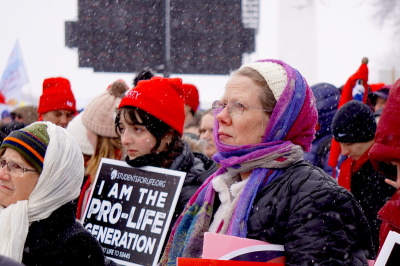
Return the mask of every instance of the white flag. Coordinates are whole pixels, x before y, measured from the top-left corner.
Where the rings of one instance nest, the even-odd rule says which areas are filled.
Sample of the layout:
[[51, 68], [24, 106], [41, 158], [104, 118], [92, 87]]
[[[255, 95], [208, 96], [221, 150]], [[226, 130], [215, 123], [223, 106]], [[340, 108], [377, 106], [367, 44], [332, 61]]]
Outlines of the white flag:
[[5, 69], [2, 75], [0, 82], [0, 92], [4, 97], [7, 104], [11, 105], [15, 105], [22, 100], [22, 89], [24, 85], [28, 83], [28, 79], [24, 64], [22, 59], [22, 55], [20, 49], [18, 41], [17, 41], [11, 54], [9, 58]]

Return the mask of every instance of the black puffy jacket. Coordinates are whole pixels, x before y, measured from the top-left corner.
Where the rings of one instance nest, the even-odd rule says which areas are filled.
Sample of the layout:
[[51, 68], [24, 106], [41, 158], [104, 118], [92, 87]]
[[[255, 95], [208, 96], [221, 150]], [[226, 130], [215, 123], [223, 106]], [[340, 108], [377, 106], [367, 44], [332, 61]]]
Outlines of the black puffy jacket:
[[182, 153], [175, 159], [170, 168], [170, 169], [182, 171], [187, 173], [183, 185], [177, 204], [174, 215], [171, 224], [172, 225], [183, 210], [186, 204], [189, 200], [208, 177], [212, 175], [218, 168], [216, 162], [210, 159], [203, 154], [194, 152], [191, 151], [188, 143], [184, 142], [185, 144]]
[[259, 192], [256, 198], [248, 219], [248, 238], [261, 240], [276, 244], [284, 245], [287, 265], [367, 265], [367, 259], [373, 259], [373, 249], [368, 224], [360, 206], [351, 193], [337, 184], [335, 180], [319, 168], [312, 166], [309, 162], [301, 161], [286, 169], [282, 175]]
[[26, 266], [47, 266], [62, 265], [66, 266], [75, 265], [86, 265], [101, 266], [107, 264], [102, 249], [98, 241], [79, 223], [75, 219], [74, 204], [68, 203], [56, 210], [47, 218], [39, 221], [35, 221], [30, 225], [27, 238], [25, 243], [22, 261]]

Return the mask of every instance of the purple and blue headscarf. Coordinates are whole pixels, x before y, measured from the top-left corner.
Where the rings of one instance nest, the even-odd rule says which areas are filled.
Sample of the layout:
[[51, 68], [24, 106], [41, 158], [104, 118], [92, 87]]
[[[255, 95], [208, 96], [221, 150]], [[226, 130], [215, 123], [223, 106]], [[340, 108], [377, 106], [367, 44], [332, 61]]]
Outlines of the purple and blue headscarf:
[[[258, 191], [280, 176], [289, 165], [302, 159], [302, 151], [309, 151], [314, 137], [317, 120], [317, 111], [315, 105], [315, 100], [311, 90], [305, 80], [297, 70], [279, 60], [261, 60], [242, 67], [249, 67], [257, 71], [265, 78], [277, 101], [276, 105], [272, 113], [261, 142], [257, 144], [241, 145], [229, 145], [220, 142], [218, 136], [219, 122], [215, 120], [214, 131], [214, 138], [219, 152], [212, 158], [222, 166], [214, 174], [207, 179], [189, 201], [173, 228], [161, 261], [161, 265], [175, 265], [177, 257], [201, 258], [204, 233], [208, 231], [210, 223], [212, 219], [213, 205], [216, 194], [211, 181], [231, 168], [239, 171], [250, 165], [255, 165], [247, 182], [238, 200], [225, 234], [241, 237], [247, 237], [247, 220], [256, 195]], [[259, 165], [258, 161], [267, 161], [266, 163]], [[242, 172], [247, 172], [247, 168]]]

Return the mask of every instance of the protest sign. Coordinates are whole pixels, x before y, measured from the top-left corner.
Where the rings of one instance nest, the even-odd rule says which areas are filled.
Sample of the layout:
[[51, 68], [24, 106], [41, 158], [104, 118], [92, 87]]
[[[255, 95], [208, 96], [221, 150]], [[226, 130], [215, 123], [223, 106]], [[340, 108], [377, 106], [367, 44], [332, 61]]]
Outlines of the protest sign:
[[244, 238], [228, 235], [207, 232], [204, 234], [203, 251], [202, 258], [205, 259], [222, 260], [259, 262], [268, 263], [280, 263], [280, 265], [284, 265], [285, 261], [284, 250], [284, 246], [253, 239]]
[[385, 241], [381, 249], [376, 261], [374, 265], [379, 266], [396, 266], [400, 265], [400, 234], [396, 232], [392, 231], [390, 231], [387, 236]]
[[156, 265], [158, 261], [180, 192], [186, 173], [162, 168], [148, 167], [134, 168], [121, 161], [103, 158], [101, 161], [94, 185], [89, 199], [83, 220], [84, 227], [94, 235], [102, 245], [105, 256], [122, 265]]

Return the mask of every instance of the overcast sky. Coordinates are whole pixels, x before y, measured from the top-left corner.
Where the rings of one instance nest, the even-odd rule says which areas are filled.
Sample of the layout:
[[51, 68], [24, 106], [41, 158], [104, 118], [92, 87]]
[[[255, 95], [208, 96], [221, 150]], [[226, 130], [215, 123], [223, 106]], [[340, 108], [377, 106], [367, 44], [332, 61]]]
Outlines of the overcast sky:
[[[0, 0], [0, 30], [1, 34], [0, 65], [0, 74], [4, 69], [7, 61], [16, 40], [18, 39], [21, 47], [23, 57], [30, 82], [23, 90], [31, 93], [36, 100], [41, 93], [43, 80], [48, 77], [62, 76], [69, 79], [74, 93], [77, 99], [77, 104], [80, 109], [91, 99], [105, 90], [109, 84], [118, 79], [124, 79], [130, 87], [135, 74], [117, 73], [94, 73], [91, 68], [78, 68], [78, 55], [76, 47], [72, 49], [65, 46], [65, 38], [64, 25], [65, 21], [77, 21], [77, 0]], [[199, 89], [201, 99], [211, 99], [202, 101], [203, 108], [209, 108], [212, 101], [220, 97], [228, 76], [180, 75], [185, 83], [194, 83]]]
[[[289, 63], [293, 63], [307, 79], [310, 85], [317, 82], [329, 82], [337, 86], [344, 84], [347, 78], [356, 71], [360, 64], [361, 58], [370, 54], [373, 59], [370, 66], [370, 75], [373, 82], [379, 81], [377, 63], [387, 63], [391, 60], [385, 58], [380, 50], [388, 49], [386, 57], [390, 58], [391, 52], [385, 37], [377, 35], [386, 30], [367, 24], [371, 21], [371, 14], [365, 14], [367, 9], [365, 5], [360, 7], [361, 0], [260, 0], [261, 5], [259, 33], [256, 37], [256, 52], [246, 58], [247, 60], [273, 58], [281, 59]], [[73, 91], [77, 99], [78, 108], [84, 107], [88, 101], [104, 91], [110, 83], [118, 79], [124, 79], [130, 86], [135, 74], [107, 73], [95, 73], [89, 68], [78, 68], [78, 56], [76, 48], [72, 49], [65, 46], [65, 21], [77, 21], [77, 0], [0, 0], [0, 73], [2, 73], [15, 42], [18, 38], [29, 79], [29, 86], [25, 86], [24, 91], [36, 99], [41, 95], [43, 80], [48, 77], [64, 76], [71, 81]], [[307, 41], [307, 32], [302, 33], [304, 38], [292, 38], [280, 35], [280, 16], [295, 17], [297, 12], [305, 12], [309, 3], [318, 3], [317, 10], [313, 15], [318, 24], [315, 28], [317, 35], [313, 44], [319, 50], [314, 52], [317, 59], [303, 60], [301, 51], [296, 51], [297, 44]], [[228, 76], [190, 75], [179, 75], [185, 83], [194, 83], [199, 89], [200, 93], [201, 109], [210, 108], [212, 101], [221, 97]], [[296, 7], [290, 14], [288, 9], [277, 8], [282, 3]], [[296, 31], [295, 27], [301, 25], [303, 21], [300, 19], [293, 21], [291, 27]], [[312, 65], [315, 60], [319, 65]]]

